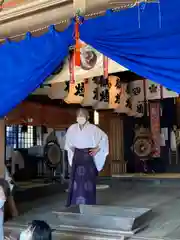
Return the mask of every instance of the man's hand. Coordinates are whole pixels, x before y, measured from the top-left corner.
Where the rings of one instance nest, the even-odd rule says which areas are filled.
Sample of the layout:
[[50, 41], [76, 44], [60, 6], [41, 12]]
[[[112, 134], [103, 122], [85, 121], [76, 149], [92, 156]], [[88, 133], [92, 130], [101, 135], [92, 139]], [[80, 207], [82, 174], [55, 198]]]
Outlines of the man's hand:
[[98, 147], [94, 147], [96, 148], [93, 148], [89, 150], [89, 154], [92, 156], [94, 156], [98, 153], [96, 152], [99, 152], [100, 148]]

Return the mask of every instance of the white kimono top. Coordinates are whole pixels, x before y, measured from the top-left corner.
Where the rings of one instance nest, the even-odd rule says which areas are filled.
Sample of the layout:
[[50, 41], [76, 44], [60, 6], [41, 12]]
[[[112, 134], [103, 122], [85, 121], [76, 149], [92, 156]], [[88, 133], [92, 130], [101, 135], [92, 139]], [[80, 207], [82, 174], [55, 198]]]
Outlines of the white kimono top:
[[69, 165], [72, 166], [72, 162], [74, 153], [74, 148], [82, 149], [87, 148], [94, 148], [98, 146], [100, 149], [98, 153], [94, 156], [94, 160], [96, 167], [98, 171], [101, 171], [105, 163], [106, 158], [109, 153], [109, 144], [108, 137], [100, 128], [95, 125], [88, 122], [87, 122], [83, 128], [81, 130], [78, 123], [71, 125], [67, 131], [65, 141], [65, 149], [68, 153], [68, 157]]

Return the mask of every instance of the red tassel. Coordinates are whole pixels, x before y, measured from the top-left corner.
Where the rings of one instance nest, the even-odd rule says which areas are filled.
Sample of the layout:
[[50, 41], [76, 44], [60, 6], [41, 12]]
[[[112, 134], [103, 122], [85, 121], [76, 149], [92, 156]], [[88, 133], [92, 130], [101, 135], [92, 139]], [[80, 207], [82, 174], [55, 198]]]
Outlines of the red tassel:
[[76, 66], [80, 66], [81, 65], [80, 52], [81, 45], [80, 42], [79, 25], [79, 22], [78, 17], [76, 17], [75, 30], [75, 64]]
[[103, 57], [103, 61], [104, 75], [104, 79], [108, 79], [108, 57], [104, 56]]

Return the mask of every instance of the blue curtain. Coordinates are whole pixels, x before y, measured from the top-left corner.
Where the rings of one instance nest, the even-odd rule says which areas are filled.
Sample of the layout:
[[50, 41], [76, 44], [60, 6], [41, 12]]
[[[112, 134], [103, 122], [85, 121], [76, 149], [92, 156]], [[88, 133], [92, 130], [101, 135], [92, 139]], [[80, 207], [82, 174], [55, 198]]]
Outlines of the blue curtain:
[[73, 26], [72, 25], [62, 33], [57, 32], [53, 27], [50, 27], [48, 32], [43, 35], [39, 37], [32, 37], [28, 32], [24, 40], [17, 42], [10, 42], [6, 41], [0, 48], [0, 117], [4, 116], [14, 107], [23, 100], [34, 90], [56, 69], [63, 59], [67, 56], [69, 51], [69, 47], [73, 42], [72, 34], [73, 30]]
[[[180, 93], [180, 13], [180, 0], [160, 0], [160, 6], [156, 3], [143, 4], [141, 6], [118, 12], [113, 12], [109, 11], [103, 16], [87, 20], [80, 26], [80, 38], [87, 43], [105, 55], [134, 72], [149, 79], [153, 80], [175, 91]], [[19, 42], [7, 42], [0, 47], [0, 95], [1, 99], [0, 104], [0, 117], [4, 116], [42, 83], [56, 68], [60, 63], [68, 54], [68, 47], [74, 43], [73, 36], [73, 22], [64, 32], [58, 33], [51, 27], [47, 33], [39, 37], [33, 37], [28, 34], [24, 40]]]
[[161, 84], [179, 93], [180, 93], [180, 0], [160, 0], [160, 6], [156, 3], [146, 4], [141, 5], [140, 8], [137, 7], [114, 13], [108, 10], [105, 16], [99, 17], [85, 21], [82, 25], [80, 34], [81, 39], [105, 55], [138, 74]]

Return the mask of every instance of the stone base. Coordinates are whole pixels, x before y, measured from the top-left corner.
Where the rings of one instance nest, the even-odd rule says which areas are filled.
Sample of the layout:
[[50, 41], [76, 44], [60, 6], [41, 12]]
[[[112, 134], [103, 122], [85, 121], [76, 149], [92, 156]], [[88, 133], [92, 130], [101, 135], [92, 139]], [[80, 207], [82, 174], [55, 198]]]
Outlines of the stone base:
[[146, 225], [147, 225], [151, 215], [151, 209], [145, 208], [129, 208], [125, 207], [107, 206], [97, 205], [93, 206], [89, 205], [79, 205], [81, 206], [76, 206], [68, 208], [62, 212], [56, 212], [61, 223], [60, 225], [73, 230], [77, 229], [80, 231], [86, 229], [95, 231], [122, 232], [130, 233], [131, 235], [140, 230]]

